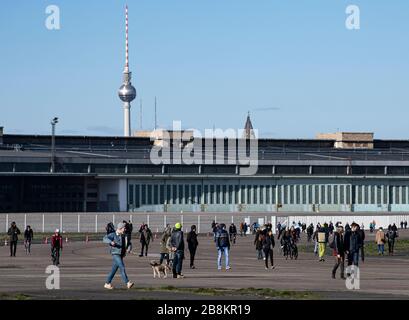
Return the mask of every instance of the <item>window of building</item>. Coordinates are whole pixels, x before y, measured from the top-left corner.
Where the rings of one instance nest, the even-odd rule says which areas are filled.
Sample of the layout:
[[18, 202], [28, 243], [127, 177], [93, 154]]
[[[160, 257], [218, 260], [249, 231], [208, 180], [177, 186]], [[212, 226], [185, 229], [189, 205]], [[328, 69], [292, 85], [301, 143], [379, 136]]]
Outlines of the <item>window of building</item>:
[[138, 184], [136, 185], [135, 186], [135, 207], [139, 207], [140, 205], [140, 185]]
[[129, 187], [129, 192], [128, 196], [129, 204], [132, 205], [134, 204], [134, 185], [130, 184]]
[[165, 195], [164, 193], [165, 187], [164, 185], [160, 185], [159, 188], [160, 192], [159, 193], [160, 197], [159, 195], [159, 204], [164, 204], [165, 200]]
[[142, 184], [141, 204], [144, 205], [146, 204], [146, 185], [144, 184]]
[[327, 185], [327, 204], [332, 204], [332, 187], [331, 185]]
[[153, 204], [158, 204], [159, 202], [159, 196], [158, 189], [158, 185], [154, 185], [153, 188], [153, 198], [154, 196]]

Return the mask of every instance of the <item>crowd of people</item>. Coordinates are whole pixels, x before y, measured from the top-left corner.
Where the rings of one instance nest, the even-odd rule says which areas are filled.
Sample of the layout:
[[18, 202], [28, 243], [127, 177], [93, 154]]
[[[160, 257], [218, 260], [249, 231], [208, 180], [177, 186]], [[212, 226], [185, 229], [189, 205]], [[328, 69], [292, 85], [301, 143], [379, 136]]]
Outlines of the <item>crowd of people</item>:
[[[354, 222], [349, 226], [348, 222], [344, 227], [341, 222], [317, 224], [315, 228], [312, 223], [308, 225], [299, 221], [288, 226], [284, 223], [278, 223], [275, 230], [271, 223], [267, 223], [261, 226], [255, 222], [249, 226], [246, 222], [240, 222], [239, 231], [233, 222], [227, 228], [226, 224], [213, 221], [210, 226], [213, 233], [213, 239], [217, 252], [216, 266], [218, 270], [231, 270], [230, 254], [231, 246], [236, 244], [238, 234], [245, 237], [249, 232], [254, 235], [253, 243], [256, 250], [256, 259], [264, 261], [265, 269], [274, 269], [275, 232], [280, 243], [280, 251], [286, 258], [297, 259], [298, 255], [297, 243], [301, 238], [302, 233], [306, 234], [307, 243], [314, 241], [314, 253], [320, 262], [325, 261], [328, 246], [332, 251], [335, 263], [332, 269], [332, 277], [336, 279], [336, 274], [339, 268], [341, 278], [345, 279], [345, 262], [349, 266], [358, 266], [359, 261], [365, 261], [365, 236], [364, 225], [360, 225]], [[124, 220], [115, 227], [111, 221], [106, 227], [106, 234], [102, 241], [109, 245], [112, 258], [112, 268], [106, 279], [105, 289], [113, 289], [112, 280], [119, 268], [123, 281], [128, 289], [135, 285], [129, 280], [125, 268], [124, 259], [127, 253], [133, 253], [132, 241], [133, 227], [132, 222]], [[174, 226], [166, 225], [160, 237], [159, 253], [160, 257], [159, 264], [166, 263], [172, 270], [173, 278], [184, 279], [182, 271], [185, 257], [185, 239], [181, 223], [177, 222]], [[385, 244], [388, 244], [388, 254], [393, 256], [396, 239], [400, 236], [396, 224], [390, 224], [386, 230], [380, 227], [376, 230], [376, 224], [374, 220], [369, 225], [369, 232], [376, 232], [375, 241], [379, 255], [384, 255], [385, 249]], [[139, 257], [147, 257], [150, 244], [154, 241], [155, 238], [147, 223], [141, 223], [138, 232], [141, 251]], [[187, 246], [190, 257], [190, 269], [196, 269], [195, 260], [197, 249], [199, 244], [196, 224], [192, 225], [186, 237]], [[63, 247], [63, 239], [58, 228], [51, 237], [51, 255], [52, 263], [57, 266], [60, 264], [60, 258]], [[15, 258], [20, 231], [15, 222], [12, 222], [8, 231], [10, 251], [10, 256]], [[31, 254], [31, 245], [34, 238], [34, 230], [28, 225], [24, 232], [24, 247], [27, 255]], [[400, 225], [401, 229], [406, 229], [407, 221], [402, 221]]]

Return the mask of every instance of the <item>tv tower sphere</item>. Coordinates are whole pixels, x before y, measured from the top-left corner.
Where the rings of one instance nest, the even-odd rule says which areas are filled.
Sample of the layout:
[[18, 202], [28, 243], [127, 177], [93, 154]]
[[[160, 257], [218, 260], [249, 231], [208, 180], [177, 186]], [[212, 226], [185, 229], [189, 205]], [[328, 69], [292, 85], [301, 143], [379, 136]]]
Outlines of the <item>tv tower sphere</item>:
[[127, 83], [129, 84], [124, 84], [119, 88], [118, 93], [119, 98], [124, 102], [130, 102], [134, 100], [136, 96], [136, 89], [131, 85], [133, 84]]

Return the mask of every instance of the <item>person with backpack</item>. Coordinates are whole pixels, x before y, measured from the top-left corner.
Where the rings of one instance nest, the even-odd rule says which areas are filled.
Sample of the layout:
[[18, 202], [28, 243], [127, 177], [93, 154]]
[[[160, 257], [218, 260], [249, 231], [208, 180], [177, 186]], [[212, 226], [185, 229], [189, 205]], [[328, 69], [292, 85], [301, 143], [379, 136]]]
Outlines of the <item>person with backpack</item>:
[[104, 236], [103, 241], [104, 243], [109, 244], [113, 262], [111, 271], [108, 276], [104, 288], [111, 290], [114, 288], [111, 283], [118, 269], [120, 269], [122, 279], [128, 289], [132, 288], [134, 284], [133, 282], [129, 281], [128, 277], [126, 273], [124, 261], [123, 260], [126, 255], [126, 249], [127, 247], [125, 233], [125, 223], [119, 223], [115, 232], [109, 234]]
[[221, 224], [219, 230], [216, 235], [216, 246], [218, 251], [218, 255], [217, 262], [218, 270], [222, 270], [221, 260], [222, 262], [222, 255], [224, 255], [225, 259], [225, 265], [226, 270], [230, 270], [231, 268], [229, 262], [229, 255], [230, 245], [229, 236], [226, 230], [226, 226], [225, 224]]
[[147, 256], [148, 252], [149, 245], [152, 240], [153, 243], [153, 238], [152, 233], [147, 224], [145, 224], [140, 228], [139, 232], [140, 234], [141, 252], [139, 256], [139, 257], [143, 257], [144, 253], [144, 248], [145, 250], [145, 256]]
[[22, 234], [14, 221], [11, 224], [10, 228], [9, 228], [7, 233], [9, 237], [10, 247], [10, 257], [14, 256], [15, 258], [16, 254], [16, 250], [18, 241], [18, 235]]
[[24, 242], [26, 254], [30, 254], [31, 252], [31, 245], [33, 238], [33, 230], [30, 228], [32, 227], [28, 225], [24, 233]]
[[271, 270], [275, 268], [274, 264], [273, 253], [273, 248], [275, 247], [275, 243], [273, 234], [271, 229], [266, 229], [264, 233], [262, 235], [262, 246], [265, 258], [265, 269], [268, 270], [268, 261], [270, 257], [271, 266]]
[[60, 230], [56, 228], [55, 232], [51, 238], [51, 254], [53, 265], [58, 266], [60, 263], [60, 255], [63, 248], [63, 239], [61, 235], [60, 234]]
[[388, 251], [389, 255], [393, 255], [394, 253], [394, 249], [395, 241], [397, 236], [397, 232], [395, 231], [393, 227], [390, 227], [387, 232], [386, 235], [388, 242]]
[[255, 236], [254, 243], [257, 253], [257, 259], [259, 260], [263, 259], [263, 255], [262, 238], [262, 233], [260, 229], [259, 228], [256, 232]]
[[161, 265], [166, 258], [167, 265], [170, 265], [170, 255], [169, 257], [170, 251], [170, 239], [172, 230], [168, 223], [162, 235], [160, 245], [160, 258], [159, 265], [160, 263]]
[[339, 267], [340, 267], [341, 277], [341, 279], [345, 279], [344, 273], [345, 259], [344, 237], [344, 230], [342, 224], [338, 224], [333, 236], [333, 240], [330, 245], [330, 246], [333, 250], [333, 254], [335, 258], [336, 262], [332, 270], [332, 278], [335, 279], [336, 277], [336, 272], [338, 268]]
[[378, 255], [384, 255], [384, 247], [386, 240], [385, 232], [384, 232], [382, 227], [380, 227], [376, 234], [375, 243], [377, 244], [378, 250]]
[[184, 278], [184, 275], [181, 273], [183, 265], [184, 253], [184, 239], [183, 235], [182, 226], [180, 222], [176, 223], [171, 235], [171, 250], [174, 254], [173, 262], [172, 266], [173, 278], [177, 278], [179, 279]]
[[191, 269], [195, 269], [194, 260], [197, 248], [199, 243], [198, 244], [196, 229], [196, 225], [192, 225], [191, 227], [191, 231], [188, 233], [187, 238], [188, 247], [190, 255], [190, 267]]

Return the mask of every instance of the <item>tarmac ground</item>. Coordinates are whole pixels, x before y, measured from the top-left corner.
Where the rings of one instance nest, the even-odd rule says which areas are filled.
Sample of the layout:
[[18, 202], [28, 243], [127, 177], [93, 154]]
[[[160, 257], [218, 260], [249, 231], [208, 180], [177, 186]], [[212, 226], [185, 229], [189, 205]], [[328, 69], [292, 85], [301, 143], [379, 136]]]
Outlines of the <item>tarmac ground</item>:
[[[165, 279], [154, 279], [149, 261], [159, 259], [159, 239], [155, 239], [151, 245], [147, 257], [139, 257], [140, 244], [138, 239], [133, 240], [134, 254], [130, 254], [125, 258], [126, 270], [129, 277], [135, 284], [133, 289], [127, 290], [122, 282], [119, 271], [113, 280], [114, 290], [107, 290], [102, 287], [111, 268], [112, 261], [107, 245], [97, 241], [86, 242], [82, 241], [64, 243], [60, 268], [60, 289], [48, 290], [46, 286], [46, 279], [51, 275], [46, 273], [46, 269], [51, 263], [50, 244], [33, 244], [31, 256], [26, 254], [21, 240], [17, 249], [17, 257], [9, 257], [9, 247], [0, 246], [0, 299], [154, 299], [170, 299], [174, 300], [191, 299], [304, 299], [409, 299], [409, 248], [392, 256], [367, 256], [364, 263], [360, 262], [360, 281], [358, 290], [348, 290], [345, 281], [340, 279], [339, 270], [336, 279], [331, 279], [331, 271], [334, 264], [334, 257], [327, 256], [325, 262], [319, 262], [312, 249], [300, 253], [297, 260], [287, 260], [280, 254], [278, 241], [274, 250], [275, 270], [265, 270], [264, 260], [257, 260], [256, 250], [253, 244], [254, 236], [250, 235], [245, 237], [238, 236], [236, 244], [232, 246], [230, 254], [231, 270], [218, 271], [216, 262], [217, 252], [212, 237], [201, 235], [195, 261], [196, 269], [189, 269], [189, 253], [186, 249], [183, 267], [184, 279], [173, 279], [171, 276]], [[409, 231], [401, 230], [399, 240], [409, 238]], [[367, 233], [367, 241], [374, 241], [374, 234]], [[305, 244], [307, 235], [303, 234], [301, 244]]]

